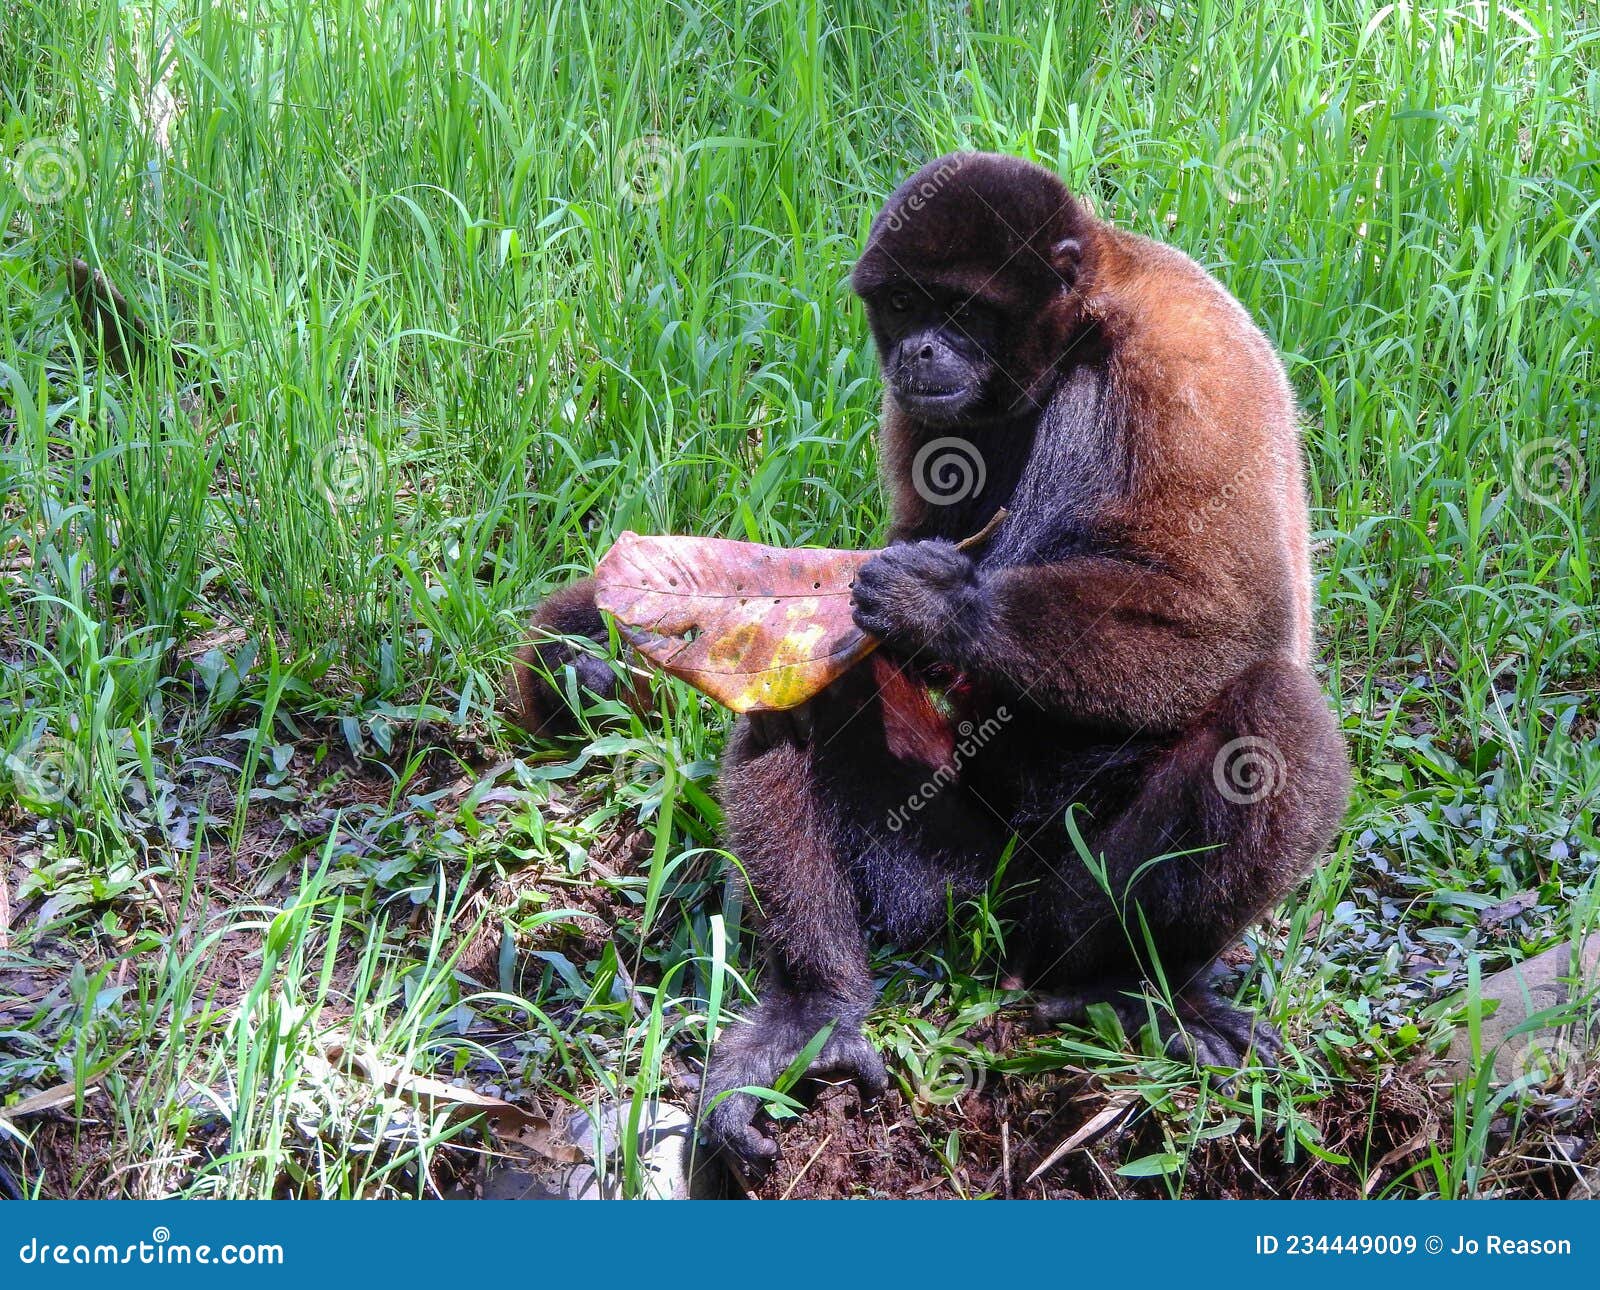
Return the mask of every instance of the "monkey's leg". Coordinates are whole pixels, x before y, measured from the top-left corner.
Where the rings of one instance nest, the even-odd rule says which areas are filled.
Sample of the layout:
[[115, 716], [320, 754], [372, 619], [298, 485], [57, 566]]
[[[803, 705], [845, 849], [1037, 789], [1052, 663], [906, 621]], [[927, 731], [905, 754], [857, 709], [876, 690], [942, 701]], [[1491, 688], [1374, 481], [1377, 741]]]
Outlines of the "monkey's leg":
[[1066, 950], [1047, 977], [1068, 988], [1043, 1007], [1043, 1020], [1077, 1018], [1096, 999], [1109, 1003], [1135, 1032], [1147, 1018], [1146, 1006], [1127, 997], [1138, 978], [1153, 976], [1152, 951], [1175, 998], [1179, 1029], [1169, 1042], [1206, 1065], [1237, 1066], [1251, 1046], [1271, 1057], [1280, 1046], [1275, 1032], [1221, 996], [1207, 973], [1220, 952], [1303, 875], [1333, 835], [1345, 811], [1349, 781], [1345, 752], [1327, 703], [1306, 669], [1286, 659], [1258, 663], [1231, 685], [1172, 746], [1158, 756], [1125, 809], [1086, 840], [1104, 860], [1115, 906], [1097, 891], [1090, 901], [1081, 876], [1068, 883], [1071, 900], [1056, 902], [1055, 933]]
[[852, 1076], [873, 1096], [886, 1084], [883, 1063], [860, 1030], [874, 995], [866, 948], [866, 926], [908, 947], [942, 925], [952, 890], [966, 895], [981, 888], [1004, 844], [990, 815], [978, 811], [951, 771], [890, 753], [883, 683], [870, 668], [855, 668], [799, 710], [740, 721], [725, 754], [720, 792], [730, 842], [749, 880], [762, 920], [766, 963], [761, 1000], [748, 1024], [730, 1026], [718, 1041], [704, 1081], [707, 1136], [760, 1171], [776, 1156], [776, 1144], [755, 1123], [757, 1100], [727, 1091], [748, 1085], [769, 1087], [823, 1027], [831, 1028], [811, 1073]]
[[882, 1062], [859, 1029], [874, 998], [857, 896], [838, 850], [839, 824], [834, 803], [821, 785], [811, 742], [785, 738], [766, 745], [760, 723], [740, 722], [726, 753], [721, 789], [730, 842], [745, 871], [761, 911], [767, 964], [761, 999], [747, 1023], [730, 1025], [718, 1039], [702, 1085], [703, 1130], [713, 1146], [732, 1152], [752, 1172], [762, 1174], [778, 1156], [777, 1142], [755, 1123], [760, 1104], [754, 1096], [732, 1090], [747, 1086], [769, 1087], [821, 1029], [833, 1027], [812, 1072], [853, 1076], [870, 1097], [881, 1093], [887, 1080]]
[[609, 640], [608, 628], [595, 604], [593, 578], [586, 578], [555, 591], [535, 609], [532, 622], [533, 639], [516, 652], [512, 675], [513, 720], [531, 733], [551, 735], [571, 732], [577, 724], [565, 694], [552, 682], [568, 664], [573, 667], [580, 685], [603, 699], [613, 697], [617, 688], [616, 677], [606, 659], [575, 649], [563, 641], [550, 639], [549, 635], [587, 637], [604, 646]]
[[1275, 1026], [1231, 1003], [1220, 990], [1203, 980], [1174, 981], [1173, 1011], [1169, 1016], [1145, 998], [1149, 986], [1133, 976], [1109, 979], [1094, 986], [1047, 995], [1038, 1000], [1031, 1015], [1034, 1028], [1044, 1030], [1064, 1024], [1088, 1024], [1090, 1007], [1100, 1003], [1111, 1008], [1127, 1034], [1135, 1035], [1149, 1023], [1165, 1038], [1167, 1049], [1174, 1057], [1188, 1057], [1201, 1066], [1237, 1069], [1252, 1050], [1263, 1064], [1273, 1064], [1282, 1054], [1282, 1041]]

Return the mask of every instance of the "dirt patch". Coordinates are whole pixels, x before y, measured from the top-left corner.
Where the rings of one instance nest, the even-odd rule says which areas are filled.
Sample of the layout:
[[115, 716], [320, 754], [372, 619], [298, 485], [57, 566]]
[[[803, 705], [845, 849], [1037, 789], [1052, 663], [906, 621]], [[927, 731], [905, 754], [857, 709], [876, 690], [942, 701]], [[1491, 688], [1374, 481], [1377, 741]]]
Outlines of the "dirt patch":
[[1043, 1179], [1029, 1182], [1029, 1173], [1057, 1143], [1052, 1133], [1070, 1134], [1082, 1102], [1084, 1079], [1003, 1080], [1001, 1088], [968, 1095], [957, 1104], [941, 1106], [916, 1102], [893, 1090], [873, 1106], [864, 1107], [854, 1086], [830, 1086], [819, 1092], [807, 1113], [781, 1130], [782, 1160], [754, 1191], [758, 1198], [954, 1198], [982, 1196], [1053, 1198], [1109, 1197], [1119, 1195], [1093, 1165], [1075, 1160], [1051, 1168]]
[[[1359, 1199], [1364, 1175], [1371, 1196], [1405, 1177], [1441, 1142], [1447, 1155], [1453, 1107], [1450, 1087], [1411, 1070], [1390, 1070], [1376, 1084], [1342, 1083], [1302, 1108], [1322, 1151], [1352, 1163], [1328, 1161], [1271, 1131], [1256, 1136], [1245, 1124], [1188, 1148], [1181, 1171], [1167, 1177], [1126, 1177], [1117, 1173], [1125, 1164], [1171, 1149], [1172, 1116], [1161, 1117], [1129, 1086], [1108, 1086], [1089, 1073], [995, 1077], [951, 1106], [929, 1105], [893, 1091], [873, 1106], [864, 1106], [854, 1086], [827, 1086], [817, 1092], [804, 1115], [780, 1128], [781, 1161], [751, 1193], [757, 1198], [947, 1198], [984, 1196], [1021, 1199], [1199, 1198]], [[1533, 1109], [1520, 1123], [1502, 1122], [1492, 1137], [1488, 1172], [1508, 1196], [1557, 1197], [1577, 1179], [1585, 1151], [1600, 1151], [1600, 1108], [1582, 1106], [1553, 1117]], [[1401, 1189], [1401, 1194], [1435, 1185], [1426, 1172]]]

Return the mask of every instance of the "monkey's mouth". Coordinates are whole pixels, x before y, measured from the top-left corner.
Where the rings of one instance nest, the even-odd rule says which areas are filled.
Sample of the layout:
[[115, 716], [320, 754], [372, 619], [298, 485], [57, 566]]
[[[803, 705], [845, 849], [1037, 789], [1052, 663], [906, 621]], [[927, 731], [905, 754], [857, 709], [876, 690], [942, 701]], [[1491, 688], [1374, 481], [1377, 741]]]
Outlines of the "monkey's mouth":
[[958, 415], [969, 400], [971, 387], [960, 386], [949, 389], [913, 390], [902, 388], [895, 389], [895, 399], [906, 413], [923, 418], [945, 418]]

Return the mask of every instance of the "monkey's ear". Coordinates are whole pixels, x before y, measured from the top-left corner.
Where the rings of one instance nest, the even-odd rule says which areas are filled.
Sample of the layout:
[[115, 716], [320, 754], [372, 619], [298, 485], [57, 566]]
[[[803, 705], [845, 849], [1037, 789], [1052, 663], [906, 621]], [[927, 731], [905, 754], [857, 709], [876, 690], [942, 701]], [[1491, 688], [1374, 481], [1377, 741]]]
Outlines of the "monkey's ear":
[[1075, 237], [1065, 237], [1054, 243], [1051, 249], [1051, 265], [1062, 280], [1064, 286], [1070, 287], [1075, 284], [1080, 270], [1083, 253], [1082, 241]]

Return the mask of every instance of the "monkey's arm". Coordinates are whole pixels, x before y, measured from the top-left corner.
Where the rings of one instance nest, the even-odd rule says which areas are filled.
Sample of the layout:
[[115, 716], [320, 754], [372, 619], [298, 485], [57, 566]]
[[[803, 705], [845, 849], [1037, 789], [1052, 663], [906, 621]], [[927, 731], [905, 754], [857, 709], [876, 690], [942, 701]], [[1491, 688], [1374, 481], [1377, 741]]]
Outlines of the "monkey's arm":
[[1256, 616], [1222, 585], [1200, 589], [1193, 581], [1119, 557], [1084, 555], [1057, 564], [984, 571], [946, 542], [919, 542], [889, 549], [862, 570], [855, 587], [856, 621], [898, 653], [926, 662], [943, 662], [987, 682], [1018, 699], [1071, 718], [1127, 729], [1172, 729], [1203, 707], [1218, 687], [1261, 652], [1249, 625]]
[[1085, 556], [1054, 566], [1002, 570], [986, 580], [987, 629], [972, 640], [952, 642], [970, 670], [1044, 707], [1071, 717], [1131, 729], [1176, 728], [1202, 709], [1227, 680], [1261, 653], [1250, 638], [1252, 613], [1223, 587], [1201, 589], [1183, 578], [1115, 557]]

